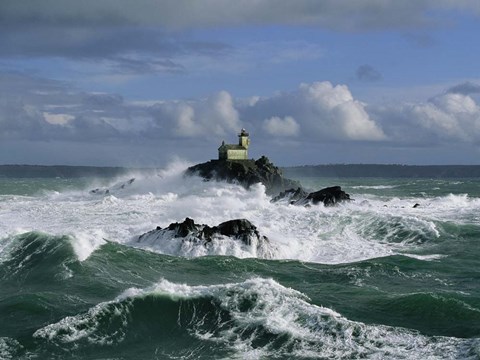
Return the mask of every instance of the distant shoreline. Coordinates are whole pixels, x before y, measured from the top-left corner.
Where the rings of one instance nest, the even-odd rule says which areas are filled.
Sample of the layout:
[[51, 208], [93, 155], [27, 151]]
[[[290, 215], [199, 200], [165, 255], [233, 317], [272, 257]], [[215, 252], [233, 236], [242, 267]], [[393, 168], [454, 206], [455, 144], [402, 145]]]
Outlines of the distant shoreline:
[[126, 174], [132, 170], [127, 168], [119, 167], [107, 167], [85, 166], [50, 165], [0, 165], [0, 178], [71, 178], [94, 177], [112, 177]]
[[389, 165], [377, 164], [331, 164], [327, 165], [308, 165], [282, 168], [283, 172], [286, 177], [328, 177], [351, 178], [365, 177], [378, 178], [475, 178], [480, 178], [480, 165], [399, 165], [393, 164]]
[[[351, 178], [361, 177], [412, 178], [480, 178], [480, 165], [399, 165], [393, 164], [389, 165], [379, 164], [329, 164], [327, 165], [311, 165], [284, 167], [281, 168], [284, 174], [288, 178], [303, 177], [328, 177]], [[0, 178], [70, 178], [93, 177], [112, 177], [125, 175], [134, 171], [155, 171], [155, 168], [137, 168], [115, 167], [83, 166], [55, 165], [0, 165]]]

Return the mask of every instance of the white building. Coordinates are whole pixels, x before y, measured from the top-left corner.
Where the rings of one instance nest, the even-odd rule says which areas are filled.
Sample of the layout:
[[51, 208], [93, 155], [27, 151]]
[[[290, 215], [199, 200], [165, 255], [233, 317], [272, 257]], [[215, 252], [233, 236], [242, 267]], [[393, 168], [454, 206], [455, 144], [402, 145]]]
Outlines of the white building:
[[219, 156], [219, 160], [248, 160], [248, 149], [250, 142], [249, 135], [244, 128], [242, 129], [239, 135], [239, 141], [238, 145], [232, 144], [226, 144], [223, 140], [222, 145], [218, 148]]

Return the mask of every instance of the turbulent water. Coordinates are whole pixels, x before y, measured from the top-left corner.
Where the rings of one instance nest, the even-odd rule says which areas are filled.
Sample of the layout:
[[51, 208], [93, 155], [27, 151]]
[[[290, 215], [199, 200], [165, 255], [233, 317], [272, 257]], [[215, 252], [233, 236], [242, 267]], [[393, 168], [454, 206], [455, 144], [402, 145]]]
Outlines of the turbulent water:
[[[305, 186], [316, 190], [331, 185], [340, 185], [356, 200], [336, 207], [315, 206], [307, 208], [280, 203], [272, 204], [261, 185], [246, 190], [236, 185], [182, 177], [186, 165], [177, 163], [155, 175], [131, 174], [136, 180], [129, 185], [128, 178], [94, 181], [86, 179], [0, 179], [0, 359], [403, 359], [480, 359], [480, 180], [338, 179], [300, 179]], [[259, 252], [257, 247], [226, 239], [217, 239], [207, 247], [173, 238], [147, 245], [137, 241], [138, 236], [158, 226], [164, 227], [173, 222], [183, 221], [187, 216], [199, 223], [213, 225], [235, 218], [247, 218], [269, 239], [268, 248]], [[110, 189], [109, 194], [89, 193], [93, 188]]]

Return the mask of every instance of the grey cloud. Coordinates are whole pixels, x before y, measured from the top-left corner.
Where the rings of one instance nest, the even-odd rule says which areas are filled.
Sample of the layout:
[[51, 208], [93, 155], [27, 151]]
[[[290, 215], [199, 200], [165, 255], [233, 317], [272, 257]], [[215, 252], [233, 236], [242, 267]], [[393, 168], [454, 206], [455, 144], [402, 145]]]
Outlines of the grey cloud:
[[[113, 106], [112, 102], [121, 103], [121, 98], [113, 96], [89, 94], [76, 92], [66, 84], [62, 82], [34, 77], [24, 74], [18, 74], [0, 73], [0, 92], [2, 96], [0, 103], [0, 136], [3, 140], [22, 139], [38, 141], [47, 141], [57, 139], [75, 141], [90, 141], [104, 137], [117, 137], [121, 135], [116, 130], [103, 120], [104, 115], [112, 112], [109, 108], [122, 113], [124, 117], [127, 112], [120, 106]], [[65, 124], [55, 124], [51, 119], [65, 119]]]
[[166, 56], [194, 52], [202, 54], [209, 54], [224, 51], [228, 46], [221, 43], [202, 41], [196, 42], [180, 39], [157, 28], [133, 27], [119, 27], [97, 26], [93, 27], [81, 26], [75, 27], [71, 26], [59, 27], [51, 25], [30, 25], [11, 27], [2, 27], [0, 22], [0, 27], [3, 31], [0, 38], [1, 54], [5, 56], [59, 56], [75, 58], [108, 57], [121, 54], [126, 54], [136, 51]]
[[[75, 1], [53, 0], [1, 0], [0, 5], [0, 57], [59, 57], [79, 61], [103, 61], [111, 73], [131, 75], [164, 72], [176, 73], [188, 71], [178, 59], [191, 55], [217, 57], [225, 55], [231, 48], [225, 43], [192, 40], [189, 36], [190, 29], [252, 25], [305, 25], [342, 31], [365, 31], [383, 29], [403, 30], [428, 26], [445, 20], [440, 17], [435, 17], [439, 10], [454, 10], [474, 12], [480, 15], [480, 7], [476, 0], [465, 0], [461, 2], [450, 0], [420, 0], [416, 1], [378, 0], [353, 1], [347, 0], [299, 0], [295, 1], [265, 0], [226, 1], [222, 0], [137, 0], [91, 0]], [[307, 49], [305, 56], [318, 56], [318, 49]], [[291, 59], [298, 51], [287, 54], [279, 54]], [[275, 61], [281, 61], [285, 59], [280, 56]], [[371, 74], [361, 78], [373, 78]]]
[[463, 83], [462, 83], [452, 87], [447, 90], [447, 93], [458, 94], [467, 95], [480, 93], [480, 85], [468, 81]]
[[[119, 94], [93, 94], [79, 92], [63, 83], [46, 80], [44, 85], [41, 79], [22, 74], [0, 74], [0, 92], [3, 96], [0, 100], [0, 139], [54, 140], [96, 142], [103, 140], [116, 143], [125, 141], [134, 142], [175, 138], [193, 138], [199, 135], [203, 136], [210, 135], [219, 137], [231, 132], [235, 132], [242, 126], [231, 95], [226, 92], [221, 92], [202, 100], [182, 101], [160, 101], [153, 106], [125, 102]], [[8, 91], [10, 81], [17, 86]]]
[[14, 26], [18, 24], [48, 24], [56, 27], [97, 26], [159, 26], [170, 29], [231, 25], [288, 24], [315, 25], [338, 30], [365, 30], [383, 28], [403, 28], [431, 24], [434, 10], [456, 10], [480, 13], [480, 7], [476, 0], [455, 1], [451, 0], [426, 0], [408, 1], [386, 0], [382, 1], [374, 0], [357, 1], [343, 0], [302, 0], [292, 1], [270, 0], [248, 0], [237, 2], [218, 0], [199, 0], [195, 1], [181, 0], [140, 0], [133, 2], [129, 0], [95, 0], [73, 1], [47, 0], [40, 1], [32, 0], [3, 0], [0, 5], [0, 24], [7, 26]]
[[370, 65], [366, 64], [359, 66], [356, 71], [356, 76], [358, 80], [367, 82], [371, 82], [378, 81], [382, 79], [382, 75], [375, 69]]
[[135, 59], [124, 57], [116, 57], [112, 59], [114, 66], [113, 66], [116, 71], [121, 74], [143, 74], [165, 72], [174, 73], [178, 73], [183, 72], [186, 70], [184, 66], [180, 65], [169, 59], [163, 59], [163, 60], [143, 58], [141, 59]]
[[173, 60], [176, 57], [190, 54], [212, 56], [222, 54], [230, 47], [224, 43], [201, 41], [197, 42], [175, 38], [159, 29], [140, 27], [113, 27], [99, 26], [91, 27], [81, 26], [75, 27], [69, 26], [59, 27], [49, 24], [28, 25], [12, 27], [5, 27], [0, 24], [0, 57], [59, 57], [79, 61], [100, 61], [107, 62], [111, 72], [126, 74], [141, 74], [163, 72], [181, 72], [185, 70], [182, 66]]

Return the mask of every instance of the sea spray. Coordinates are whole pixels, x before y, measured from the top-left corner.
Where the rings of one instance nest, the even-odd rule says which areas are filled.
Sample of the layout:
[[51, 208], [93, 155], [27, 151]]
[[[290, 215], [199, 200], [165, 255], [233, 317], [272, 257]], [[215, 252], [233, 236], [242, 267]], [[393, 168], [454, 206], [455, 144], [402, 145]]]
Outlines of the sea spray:
[[[100, 195], [90, 193], [88, 186], [84, 189], [55, 194], [3, 199], [2, 205], [10, 210], [1, 213], [0, 238], [33, 230], [59, 236], [69, 234], [79, 259], [84, 260], [106, 240], [136, 246], [132, 239], [158, 226], [165, 226], [189, 217], [200, 223], [211, 225], [236, 218], [247, 218], [264, 234], [269, 238], [274, 250], [268, 257], [326, 263], [342, 263], [384, 256], [397, 253], [415, 253], [444, 240], [443, 230], [445, 222], [455, 221], [460, 224], [477, 223], [480, 200], [460, 194], [420, 198], [396, 197], [386, 199], [382, 196], [383, 188], [375, 189], [380, 195], [352, 193], [355, 202], [345, 203], [333, 208], [326, 208], [321, 205], [307, 208], [285, 204], [272, 204], [261, 183], [247, 190], [237, 185], [212, 181], [206, 182], [196, 177], [184, 177], [183, 172], [187, 164], [177, 161], [165, 169], [154, 172], [127, 174], [126, 181], [134, 175], [135, 181], [113, 193]], [[239, 249], [238, 244], [225, 242], [206, 252], [201, 249], [188, 248], [166, 249], [167, 244], [155, 244], [149, 250], [179, 256], [232, 255], [240, 257], [265, 257], [248, 249]], [[106, 187], [119, 183], [123, 179], [114, 179]], [[397, 189], [398, 185], [383, 185]], [[413, 208], [414, 203], [419, 203], [421, 207]]]
[[[294, 358], [443, 359], [479, 359], [480, 308], [479, 271], [480, 207], [478, 179], [465, 179], [461, 181], [392, 179], [308, 179], [312, 191], [339, 184], [356, 200], [334, 207], [272, 204], [261, 183], [246, 189], [240, 186], [182, 176], [187, 164], [178, 160], [164, 169], [133, 172], [113, 179], [48, 179], [8, 180], [0, 194], [0, 359], [89, 359], [93, 358], [166, 359]], [[231, 219], [246, 218], [270, 241], [269, 253], [258, 251], [233, 239], [223, 238], [206, 251], [204, 244], [184, 243], [171, 237], [144, 246], [133, 239], [157, 227], [183, 221], [187, 216], [210, 227]], [[97, 187], [108, 191], [91, 193]]]

